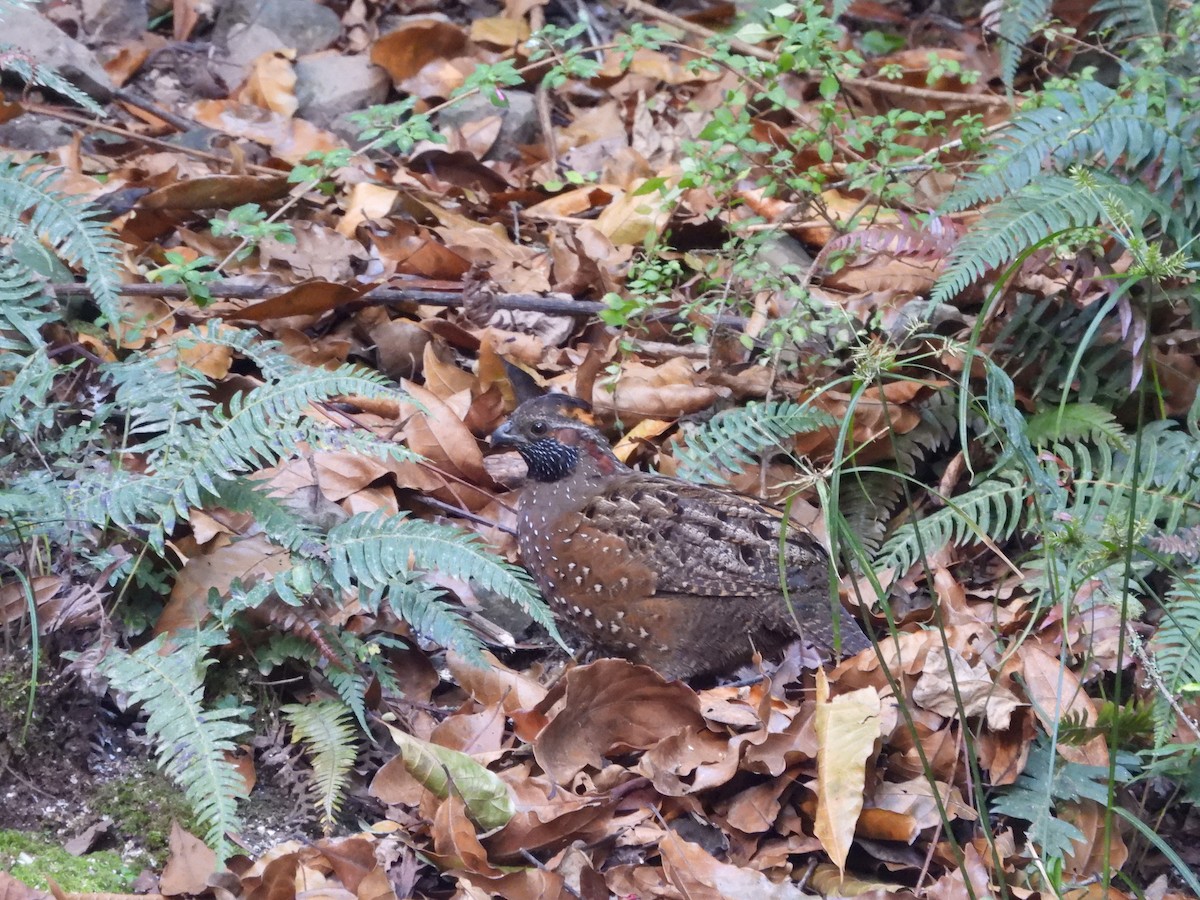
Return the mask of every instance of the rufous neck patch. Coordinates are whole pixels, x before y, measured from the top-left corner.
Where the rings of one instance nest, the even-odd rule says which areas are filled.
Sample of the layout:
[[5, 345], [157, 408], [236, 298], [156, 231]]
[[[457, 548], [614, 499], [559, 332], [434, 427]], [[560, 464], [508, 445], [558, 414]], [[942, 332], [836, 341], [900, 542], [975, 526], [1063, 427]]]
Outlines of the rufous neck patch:
[[594, 462], [600, 474], [606, 476], [614, 474], [618, 467], [618, 461], [608, 448], [593, 441], [584, 441], [584, 450]]

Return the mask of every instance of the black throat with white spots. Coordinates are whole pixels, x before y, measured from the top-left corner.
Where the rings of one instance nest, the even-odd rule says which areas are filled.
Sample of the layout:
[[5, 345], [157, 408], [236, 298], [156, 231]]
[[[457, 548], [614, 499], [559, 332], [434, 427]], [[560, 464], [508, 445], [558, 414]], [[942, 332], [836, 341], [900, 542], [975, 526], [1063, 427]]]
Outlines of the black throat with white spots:
[[580, 450], [578, 446], [569, 446], [553, 439], [542, 439], [517, 448], [527, 465], [530, 477], [536, 481], [548, 483], [558, 481], [568, 476], [574, 471], [580, 460]]

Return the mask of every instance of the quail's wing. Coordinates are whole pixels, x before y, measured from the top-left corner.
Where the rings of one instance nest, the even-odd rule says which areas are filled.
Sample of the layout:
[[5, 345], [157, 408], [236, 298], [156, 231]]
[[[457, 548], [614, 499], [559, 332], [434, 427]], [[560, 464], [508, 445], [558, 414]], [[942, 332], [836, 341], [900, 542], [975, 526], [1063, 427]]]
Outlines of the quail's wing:
[[828, 584], [828, 561], [826, 553], [814, 537], [799, 527], [788, 528], [783, 542], [784, 560], [780, 565], [781, 535], [786, 525], [778, 512], [746, 496], [644, 473], [632, 473], [590, 502], [579, 515], [601, 533], [619, 538], [628, 549], [628, 553], [658, 573], [657, 590], [715, 597], [761, 595], [766, 591], [781, 592], [781, 573], [786, 575], [789, 590], [824, 589]]
[[612, 553], [653, 574], [656, 596], [681, 596], [711, 602], [741, 598], [758, 611], [743, 610], [736, 616], [785, 633], [798, 634], [826, 647], [833, 647], [832, 615], [837, 611], [842, 650], [854, 654], [870, 645], [858, 625], [839, 607], [831, 605], [829, 594], [829, 561], [824, 549], [813, 535], [798, 526], [789, 526], [780, 512], [744, 495], [644, 473], [631, 473], [590, 502], [578, 515], [589, 531], [612, 543]]

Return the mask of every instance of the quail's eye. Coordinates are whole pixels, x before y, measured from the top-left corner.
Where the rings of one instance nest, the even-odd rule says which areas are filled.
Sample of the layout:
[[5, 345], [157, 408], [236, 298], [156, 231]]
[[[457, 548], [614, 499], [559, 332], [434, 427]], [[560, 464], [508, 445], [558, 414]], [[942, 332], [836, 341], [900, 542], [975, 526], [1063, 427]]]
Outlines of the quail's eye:
[[536, 436], [544, 435], [547, 431], [547, 425], [544, 421], [536, 420], [530, 424], [530, 433]]

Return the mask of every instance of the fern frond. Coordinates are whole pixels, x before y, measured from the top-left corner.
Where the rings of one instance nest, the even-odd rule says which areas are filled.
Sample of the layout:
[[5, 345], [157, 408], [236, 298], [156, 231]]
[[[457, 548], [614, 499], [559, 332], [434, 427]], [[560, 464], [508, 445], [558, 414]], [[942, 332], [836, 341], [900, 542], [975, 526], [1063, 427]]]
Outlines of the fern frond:
[[311, 778], [313, 799], [318, 809], [326, 836], [331, 834], [344, 797], [347, 778], [357, 756], [357, 749], [351, 711], [338, 700], [329, 699], [306, 704], [289, 704], [280, 709], [293, 728], [293, 741], [305, 745], [306, 755], [312, 767]]
[[955, 433], [958, 413], [957, 392], [950, 388], [944, 388], [931, 395], [918, 409], [920, 420], [916, 426], [907, 433], [894, 435], [892, 447], [897, 469], [906, 474], [913, 474], [920, 463], [933, 457], [936, 452], [947, 446]]
[[325, 674], [330, 683], [337, 692], [342, 703], [353, 714], [364, 732], [369, 732], [369, 724], [367, 718], [366, 696], [367, 680], [358, 671], [344, 670], [330, 668]]
[[[1089, 799], [1106, 806], [1108, 800], [1108, 781], [1111, 774], [1108, 767], [1069, 762], [1059, 758], [1049, 739], [1043, 736], [1032, 744], [1024, 771], [1013, 785], [998, 789], [992, 807], [994, 813], [1011, 816], [1028, 822], [1027, 836], [1049, 860], [1074, 853], [1074, 844], [1083, 840], [1083, 834], [1071, 823], [1053, 814], [1059, 802]], [[1123, 763], [1116, 763], [1114, 776], [1122, 783], [1131, 780], [1131, 772]], [[1047, 711], [1052, 717], [1055, 711]]]
[[1022, 54], [1038, 26], [1049, 21], [1051, 4], [1050, 0], [994, 0], [986, 6], [982, 18], [984, 27], [996, 34], [1001, 66], [1001, 75], [1006, 89], [1012, 90], [1018, 65]]
[[1017, 258], [1026, 251], [1064, 232], [1112, 220], [1114, 209], [1127, 211], [1141, 222], [1158, 210], [1154, 199], [1143, 189], [1135, 185], [1125, 185], [1096, 173], [1079, 173], [1072, 177], [1046, 174], [993, 205], [977, 224], [958, 244], [931, 294], [933, 302], [947, 302], [988, 271]]
[[798, 435], [836, 426], [835, 420], [827, 412], [789, 400], [781, 400], [765, 404], [754, 402], [718, 414], [703, 426], [688, 435], [687, 446], [677, 453], [680, 477], [723, 483], [728, 477], [720, 471], [735, 472], [742, 470], [767, 451], [775, 449], [786, 450], [790, 440]]
[[1125, 447], [1125, 433], [1110, 410], [1093, 403], [1072, 403], [1060, 408], [1052, 407], [1029, 417], [1027, 424], [1028, 438], [1034, 446], [1043, 447], [1055, 442], [1077, 442], [1088, 440], [1104, 439], [1119, 447]]
[[1098, 0], [1092, 7], [1091, 12], [1100, 18], [1096, 30], [1104, 36], [1106, 47], [1123, 56], [1128, 55], [1135, 59], [1139, 57], [1136, 46], [1141, 41], [1148, 38], [1157, 38], [1166, 31], [1168, 8], [1166, 0]]
[[[170, 400], [136, 414], [138, 432], [159, 433], [132, 449], [149, 451], [149, 474], [116, 473], [105, 482], [85, 482], [79, 490], [84, 519], [100, 524], [110, 522], [120, 528], [147, 527], [151, 543], [160, 547], [162, 538], [190, 508], [202, 506], [220, 493], [220, 486], [242, 475], [296, 454], [301, 443], [319, 446], [328, 430], [307, 417], [310, 404], [344, 395], [395, 396], [383, 378], [348, 364], [333, 370], [293, 365], [288, 376], [234, 396], [225, 408], [200, 415], [205, 401], [191, 393], [186, 374], [167, 378], [182, 387], [176, 403]], [[195, 422], [181, 422], [191, 410], [200, 416]], [[143, 385], [136, 395], [141, 397], [149, 388]], [[132, 394], [124, 400], [132, 404]]]
[[264, 484], [244, 479], [216, 482], [213, 503], [233, 511], [249, 513], [271, 542], [281, 546], [295, 554], [307, 557], [318, 557], [323, 554], [325, 536], [320, 530], [298, 517], [293, 510], [278, 498], [268, 493]]
[[126, 694], [124, 706], [141, 705], [147, 717], [146, 731], [154, 741], [159, 764], [182, 789], [198, 820], [207, 825], [206, 842], [223, 860], [230, 850], [225, 834], [239, 829], [236, 802], [245, 797], [244, 780], [224, 756], [237, 748], [233, 740], [249, 730], [242, 721], [251, 710], [244, 707], [210, 709], [203, 705], [203, 675], [212, 662], [207, 651], [228, 642], [224, 633], [215, 627], [173, 636], [162, 635], [132, 653], [112, 649], [96, 668], [117, 691]]
[[1185, 194], [1196, 193], [1185, 189], [1200, 176], [1192, 147], [1197, 123], [1182, 115], [1174, 100], [1165, 118], [1151, 111], [1148, 96], [1124, 97], [1110, 88], [1094, 82], [1080, 82], [1076, 92], [1063, 90], [1047, 92], [1043, 97], [1047, 106], [1020, 112], [996, 141], [996, 147], [979, 170], [966, 177], [944, 203], [942, 212], [956, 212], [1020, 192], [1040, 176], [1048, 158], [1061, 170], [1073, 164], [1103, 160], [1109, 169], [1120, 163], [1124, 171], [1137, 174], [1156, 162], [1160, 163], [1154, 185], [1157, 189], [1175, 178], [1184, 182]]
[[[36, 274], [13, 258], [7, 256], [0, 259], [0, 351], [14, 351], [25, 353], [44, 344], [39, 328], [57, 318], [53, 301], [44, 291]], [[24, 340], [16, 340], [17, 335]]]
[[819, 270], [834, 253], [854, 251], [859, 254], [879, 254], [894, 258], [912, 259], [927, 262], [939, 262], [947, 257], [963, 233], [963, 227], [948, 217], [932, 217], [926, 223], [914, 223], [906, 214], [900, 213], [901, 221], [895, 225], [871, 225], [834, 238], [824, 246], [814, 261], [813, 268]]
[[[54, 68], [42, 64], [25, 53], [10, 46], [0, 44], [0, 71], [11, 72], [30, 85], [45, 87], [69, 99], [100, 118], [106, 114], [103, 108], [87, 94], [61, 76]], [[26, 5], [15, 0], [4, 0], [13, 8]], [[4, 19], [0, 14], [0, 23]]]
[[[1081, 309], [1056, 297], [1036, 298], [1027, 295], [1020, 296], [993, 345], [993, 358], [1034, 396], [1061, 396], [1064, 392], [1086, 403], [1097, 397], [1119, 396], [1130, 382], [1131, 356], [1120, 342], [1099, 340], [1090, 336], [1097, 316], [1102, 314], [1103, 304], [1091, 304]], [[1087, 340], [1079, 364], [1075, 365], [1077, 349]]]
[[[1177, 703], [1184, 685], [1200, 685], [1200, 570], [1193, 567], [1181, 573], [1167, 594], [1163, 620], [1150, 645], [1154, 663], [1158, 671], [1158, 681]], [[1156, 745], [1161, 746], [1171, 739], [1176, 726], [1176, 711], [1166, 697], [1157, 696], [1154, 707], [1155, 735]]]
[[1030, 492], [1030, 484], [1018, 470], [1006, 469], [994, 474], [970, 490], [950, 500], [946, 508], [900, 526], [885, 543], [876, 560], [876, 569], [891, 568], [899, 575], [905, 574], [920, 557], [922, 548], [926, 553], [934, 553], [951, 543], [958, 544], [973, 543], [983, 536], [1000, 543], [1012, 535], [1020, 522], [1024, 502]]
[[439, 524], [408, 519], [402, 515], [390, 515], [383, 510], [356, 515], [330, 529], [327, 540], [327, 551], [334, 582], [343, 590], [383, 590], [406, 582], [414, 571], [437, 571], [461, 580], [473, 580], [485, 589], [494, 591], [512, 602], [558, 639], [558, 634], [548, 607], [537, 593], [525, 572], [496, 558], [477, 536]]
[[891, 513], [899, 504], [903, 497], [903, 479], [899, 474], [890, 475], [875, 471], [859, 473], [850, 471], [842, 473], [837, 508], [851, 531], [869, 553], [874, 554], [879, 551]]
[[290, 634], [272, 634], [266, 644], [254, 650], [254, 658], [261, 674], [268, 675], [277, 667], [288, 661], [295, 660], [314, 666], [319, 660], [319, 653], [311, 643], [296, 635]]
[[120, 255], [116, 239], [104, 223], [95, 218], [95, 210], [86, 200], [68, 195], [55, 188], [56, 176], [54, 170], [28, 163], [17, 165], [8, 160], [0, 160], [0, 235], [31, 246], [43, 241], [62, 259], [83, 269], [86, 283], [108, 322], [117, 322], [120, 318], [118, 304]]
[[414, 583], [401, 588], [394, 586], [388, 593], [389, 604], [398, 617], [409, 623], [417, 633], [444, 647], [452, 648], [466, 659], [481, 667], [486, 665], [482, 652], [483, 646], [477, 633], [469, 627], [460, 615], [434, 591]]
[[25, 356], [13, 354], [0, 358], [11, 364], [7, 384], [0, 384], [0, 421], [32, 438], [38, 429], [52, 424], [55, 412], [45, 400], [56, 377], [67, 370], [52, 363], [44, 347], [40, 345], [37, 350]]

